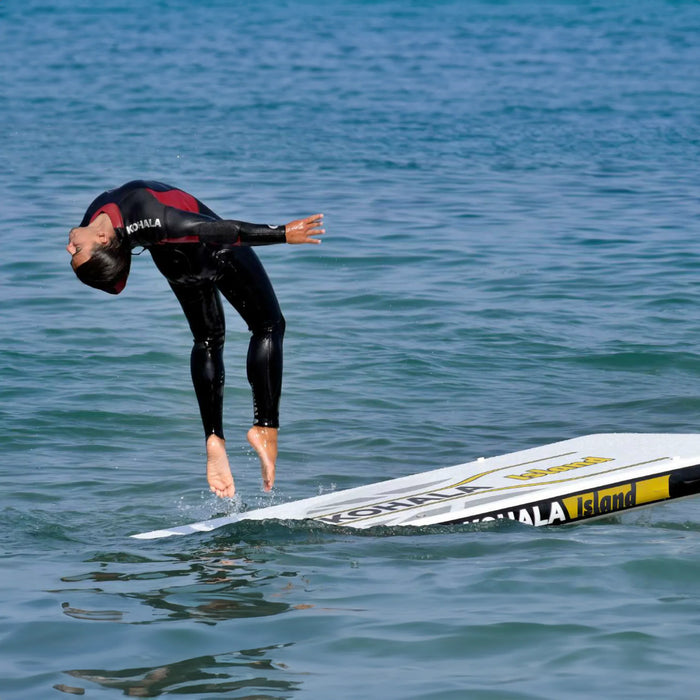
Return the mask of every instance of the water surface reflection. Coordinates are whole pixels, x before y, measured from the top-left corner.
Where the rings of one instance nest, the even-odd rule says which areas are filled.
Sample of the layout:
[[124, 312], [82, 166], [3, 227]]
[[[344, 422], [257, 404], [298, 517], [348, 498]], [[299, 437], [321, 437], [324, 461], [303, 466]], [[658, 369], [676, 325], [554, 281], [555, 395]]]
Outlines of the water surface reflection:
[[[124, 695], [131, 697], [155, 697], [165, 693], [198, 696], [226, 693], [227, 697], [254, 700], [278, 700], [291, 697], [293, 693], [301, 688], [301, 681], [288, 679], [291, 673], [283, 663], [274, 662], [275, 651], [289, 645], [276, 646], [230, 652], [214, 656], [202, 656], [152, 668], [144, 667], [112, 670], [104, 669], [75, 669], [64, 672], [85, 682], [97, 684], [105, 688], [121, 690]], [[76, 694], [84, 694], [85, 688], [62, 686], [54, 686], [59, 690]]]
[[177, 620], [192, 620], [209, 624], [244, 618], [266, 617], [309, 606], [294, 600], [295, 593], [303, 593], [309, 581], [298, 572], [281, 567], [260, 548], [239, 547], [222, 549], [201, 549], [188, 554], [177, 554], [159, 558], [131, 557], [122, 553], [102, 553], [88, 560], [88, 564], [98, 564], [86, 571], [62, 577], [61, 582], [73, 585], [50, 591], [63, 597], [61, 603], [64, 614], [77, 619], [143, 624]]

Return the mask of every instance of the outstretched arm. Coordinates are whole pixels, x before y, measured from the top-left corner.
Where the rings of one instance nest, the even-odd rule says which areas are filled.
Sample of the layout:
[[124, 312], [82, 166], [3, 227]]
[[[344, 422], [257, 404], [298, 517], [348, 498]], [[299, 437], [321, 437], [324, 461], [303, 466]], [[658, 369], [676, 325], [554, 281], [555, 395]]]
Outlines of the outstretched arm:
[[319, 214], [293, 221], [284, 226], [273, 226], [229, 220], [213, 219], [207, 215], [188, 212], [166, 207], [165, 215], [166, 227], [165, 235], [159, 242], [164, 243], [209, 242], [214, 243], [248, 245], [266, 245], [285, 242], [294, 244], [309, 243], [317, 244], [322, 242], [316, 237], [326, 232], [322, 227], [323, 215]]

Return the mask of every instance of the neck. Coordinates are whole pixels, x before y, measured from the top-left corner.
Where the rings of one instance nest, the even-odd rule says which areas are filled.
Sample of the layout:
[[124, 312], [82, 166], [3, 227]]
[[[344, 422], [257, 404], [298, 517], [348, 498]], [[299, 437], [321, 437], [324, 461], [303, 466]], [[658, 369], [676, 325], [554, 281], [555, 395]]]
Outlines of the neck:
[[99, 237], [107, 241], [111, 240], [116, 234], [116, 232], [108, 215], [104, 213], [99, 214], [90, 225]]

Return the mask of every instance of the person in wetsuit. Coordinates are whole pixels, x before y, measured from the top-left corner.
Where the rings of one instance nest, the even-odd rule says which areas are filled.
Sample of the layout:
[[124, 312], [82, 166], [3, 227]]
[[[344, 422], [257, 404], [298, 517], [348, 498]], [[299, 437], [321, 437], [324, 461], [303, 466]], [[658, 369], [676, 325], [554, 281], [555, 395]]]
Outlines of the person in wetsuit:
[[223, 353], [225, 326], [221, 295], [227, 299], [243, 318], [252, 333], [247, 356], [247, 373], [253, 396], [254, 422], [246, 436], [260, 458], [264, 490], [269, 491], [274, 484], [278, 444], [279, 412], [283, 359], [282, 349], [285, 321], [268, 276], [251, 246], [281, 243], [300, 244], [319, 244], [324, 215], [318, 214], [280, 226], [261, 225], [222, 219], [195, 197], [181, 190], [159, 182], [136, 180], [101, 194], [89, 206], [80, 225], [70, 230], [67, 250], [71, 256], [71, 265], [81, 282], [115, 295], [124, 290], [130, 269], [131, 251], [134, 247], [146, 247], [160, 272], [164, 275], [184, 311], [194, 338], [191, 360], [191, 374], [205, 432], [207, 457], [207, 478], [211, 490], [220, 497], [233, 497], [235, 488], [226, 451], [222, 420], [224, 377]]

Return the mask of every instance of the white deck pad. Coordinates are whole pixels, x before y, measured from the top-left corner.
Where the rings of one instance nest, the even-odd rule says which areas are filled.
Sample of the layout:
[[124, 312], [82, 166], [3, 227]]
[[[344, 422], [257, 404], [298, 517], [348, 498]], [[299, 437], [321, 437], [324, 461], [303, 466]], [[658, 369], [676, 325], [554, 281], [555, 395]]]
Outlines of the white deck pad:
[[472, 523], [509, 519], [535, 526], [554, 525], [607, 516], [614, 513], [700, 493], [700, 434], [645, 434], [621, 433], [590, 435], [495, 457], [483, 458], [462, 464], [191, 524], [132, 535], [140, 539], [151, 539], [209, 531], [244, 520], [310, 520], [344, 527], [357, 528], [410, 526], [417, 527], [448, 523]]

